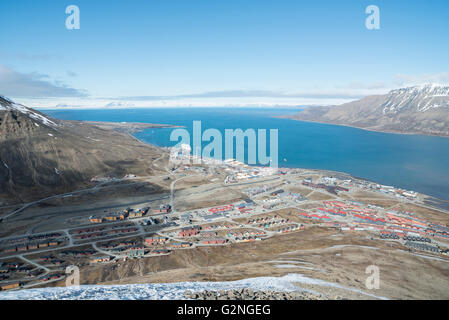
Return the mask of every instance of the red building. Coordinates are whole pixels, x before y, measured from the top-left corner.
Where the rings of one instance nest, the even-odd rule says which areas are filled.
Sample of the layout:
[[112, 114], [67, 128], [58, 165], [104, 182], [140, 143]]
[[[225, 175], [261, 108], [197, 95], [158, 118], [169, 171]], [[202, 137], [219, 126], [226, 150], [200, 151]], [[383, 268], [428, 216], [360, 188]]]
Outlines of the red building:
[[198, 226], [194, 226], [190, 227], [184, 228], [177, 234], [181, 237], [188, 237], [199, 234], [201, 228]]

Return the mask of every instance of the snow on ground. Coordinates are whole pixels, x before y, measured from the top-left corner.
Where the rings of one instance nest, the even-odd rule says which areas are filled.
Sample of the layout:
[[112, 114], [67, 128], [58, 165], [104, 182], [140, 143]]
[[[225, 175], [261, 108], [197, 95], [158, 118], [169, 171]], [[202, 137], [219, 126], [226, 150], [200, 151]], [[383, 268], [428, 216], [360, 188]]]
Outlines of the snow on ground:
[[190, 290], [196, 292], [204, 290], [208, 290], [212, 291], [250, 288], [256, 291], [264, 290], [281, 291], [294, 291], [299, 289], [298, 284], [307, 284], [345, 289], [354, 292], [362, 293], [380, 299], [386, 299], [386, 298], [373, 295], [356, 289], [348, 288], [332, 283], [307, 277], [300, 274], [289, 274], [282, 277], [259, 277], [227, 282], [187, 282], [155, 284], [138, 284], [122, 285], [100, 286], [99, 285], [71, 287], [30, 289], [14, 291], [0, 292], [0, 300], [12, 300], [16, 299], [25, 300], [160, 300], [165, 300], [184, 299], [183, 295], [186, 290]]

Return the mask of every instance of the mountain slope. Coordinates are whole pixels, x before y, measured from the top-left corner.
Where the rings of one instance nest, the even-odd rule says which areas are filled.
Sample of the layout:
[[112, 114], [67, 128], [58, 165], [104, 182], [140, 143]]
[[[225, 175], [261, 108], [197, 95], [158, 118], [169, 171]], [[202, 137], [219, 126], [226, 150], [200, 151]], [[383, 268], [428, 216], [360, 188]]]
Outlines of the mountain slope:
[[0, 203], [27, 202], [45, 196], [69, 192], [88, 185], [93, 177], [106, 175], [120, 178], [127, 174], [146, 175], [153, 174], [150, 165], [153, 157], [159, 156], [161, 150], [141, 142], [127, 134], [105, 129], [85, 122], [69, 121], [64, 121], [53, 119], [37, 111], [15, 103], [8, 99], [0, 96]]
[[385, 95], [368, 96], [360, 100], [336, 106], [316, 107], [311, 107], [306, 109], [298, 114], [288, 117], [296, 120], [309, 121], [343, 125], [358, 127], [370, 130], [391, 132], [449, 136], [449, 87], [445, 87], [433, 85], [426, 85], [399, 89], [391, 91]]

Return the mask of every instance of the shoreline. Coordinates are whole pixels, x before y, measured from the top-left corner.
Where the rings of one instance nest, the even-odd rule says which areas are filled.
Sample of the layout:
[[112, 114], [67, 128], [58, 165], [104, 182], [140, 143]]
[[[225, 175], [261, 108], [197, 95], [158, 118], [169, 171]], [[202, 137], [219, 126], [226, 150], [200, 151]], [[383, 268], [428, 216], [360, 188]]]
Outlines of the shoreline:
[[337, 126], [352, 128], [358, 129], [366, 131], [373, 132], [389, 134], [404, 135], [421, 136], [434, 137], [445, 138], [449, 138], [449, 135], [442, 135], [427, 133], [419, 133], [405, 132], [386, 130], [378, 130], [360, 127], [352, 125], [344, 124], [340, 124], [328, 122], [324, 122], [313, 120], [308, 120], [298, 119], [292, 118], [288, 116], [274, 116], [274, 118], [282, 119], [286, 119], [295, 121], [311, 123], [323, 124]]
[[[183, 128], [183, 126], [172, 125], [166, 124], [158, 124], [139, 122], [119, 122], [97, 121], [91, 121], [83, 120], [75, 122], [85, 123], [83, 124], [93, 125], [105, 130], [114, 130], [123, 133], [133, 134], [149, 129], [173, 128]], [[75, 121], [73, 120], [64, 120], [67, 121]]]
[[[331, 169], [317, 168], [311, 168], [292, 166], [293, 167], [286, 166], [282, 166], [282, 164], [278, 165], [278, 169], [286, 168], [284, 169], [291, 169], [310, 170], [337, 175], [342, 175], [347, 176], [353, 179], [360, 180], [381, 185], [383, 185], [383, 183], [376, 181], [370, 180], [367, 178], [355, 176], [352, 174], [347, 172], [330, 170]], [[428, 194], [413, 190], [410, 190], [416, 192], [424, 197], [428, 205], [438, 210], [442, 210], [449, 214], [449, 204], [447, 208], [429, 204], [431, 202], [449, 203], [449, 199], [439, 198], [433, 195]], [[159, 148], [171, 148], [167, 146], [160, 146], [149, 143], [136, 137], [133, 133], [129, 133], [133, 138], [152, 147]], [[245, 163], [245, 165], [256, 167], [262, 167], [259, 165], [251, 165]], [[394, 186], [395, 188], [400, 189], [408, 190], [402, 187]], [[169, 126], [165, 128], [173, 127], [174, 128], [184, 126]], [[155, 127], [156, 129], [165, 127]], [[359, 128], [363, 131], [365, 129]], [[145, 128], [140, 131], [146, 130]], [[295, 120], [297, 121], [303, 121], [301, 120]], [[371, 129], [366, 131], [372, 131]], [[294, 120], [296, 119], [289, 119]]]

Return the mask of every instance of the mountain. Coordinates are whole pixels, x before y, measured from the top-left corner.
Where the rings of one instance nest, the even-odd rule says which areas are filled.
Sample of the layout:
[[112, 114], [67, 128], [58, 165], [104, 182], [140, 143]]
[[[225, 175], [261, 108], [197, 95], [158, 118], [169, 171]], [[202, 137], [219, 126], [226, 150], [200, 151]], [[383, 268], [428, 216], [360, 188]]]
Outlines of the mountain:
[[308, 121], [342, 125], [351, 126], [370, 130], [399, 133], [449, 136], [449, 87], [433, 85], [424, 85], [391, 90], [388, 94], [369, 96], [359, 100], [335, 106], [308, 107], [298, 114], [288, 117], [297, 120]]
[[[30, 201], [50, 195], [69, 192], [89, 185], [92, 178], [96, 176], [109, 176], [121, 178], [126, 174], [149, 175], [153, 172], [150, 166], [153, 158], [159, 156], [162, 151], [158, 148], [151, 146], [139, 141], [126, 132], [121, 132], [111, 129], [111, 125], [102, 127], [100, 123], [94, 123], [56, 120], [42, 113], [14, 102], [0, 95], [0, 203], [9, 203]], [[153, 127], [153, 125], [141, 125], [140, 128]], [[117, 126], [123, 131], [124, 123]], [[130, 124], [135, 131], [136, 124]]]

